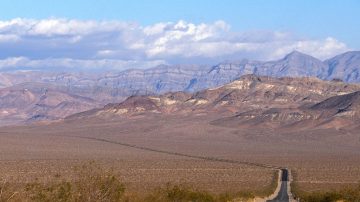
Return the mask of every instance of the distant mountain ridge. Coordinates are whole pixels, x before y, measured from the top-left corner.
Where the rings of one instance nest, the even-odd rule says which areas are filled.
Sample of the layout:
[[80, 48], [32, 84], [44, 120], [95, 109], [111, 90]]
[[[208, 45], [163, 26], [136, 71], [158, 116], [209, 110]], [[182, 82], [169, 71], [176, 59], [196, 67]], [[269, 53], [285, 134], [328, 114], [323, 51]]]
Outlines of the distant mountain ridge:
[[[250, 74], [259, 76], [282, 77], [316, 77], [323, 80], [340, 80], [353, 83], [360, 83], [360, 51], [347, 52], [324, 61], [302, 53], [293, 51], [280, 60], [265, 62], [244, 59], [237, 62], [225, 62], [213, 66], [205, 65], [162, 65], [145, 70], [133, 69], [120, 72], [104, 72], [96, 73], [74, 72], [52, 72], [30, 71], [0, 72], [0, 120], [13, 120], [44, 119], [55, 119], [110, 103], [118, 103], [133, 95], [157, 95], [169, 92], [176, 92], [180, 91], [192, 93], [211, 88], [215, 88], [231, 82], [245, 75]], [[43, 105], [43, 94], [37, 92], [40, 85], [42, 90], [48, 92], [46, 100], [52, 100], [52, 105]], [[8, 100], [25, 100], [20, 104], [16, 102], [12, 103]], [[26, 96], [31, 94], [31, 99]], [[67, 113], [59, 113], [63, 110]]]
[[[173, 91], [182, 91], [193, 92], [222, 85], [230, 82], [238, 78], [243, 75], [252, 74], [261, 76], [282, 77], [316, 77], [325, 80], [340, 79], [346, 82], [360, 83], [360, 51], [353, 51], [345, 53], [324, 61], [297, 51], [290, 53], [280, 60], [265, 62], [247, 60], [245, 59], [239, 62], [232, 62], [220, 63], [214, 66], [200, 65], [162, 65], [152, 68], [143, 70], [135, 69], [120, 72], [102, 73], [97, 74], [93, 73], [68, 73], [46, 72], [16, 72], [8, 73], [0, 72], [0, 88], [9, 86], [25, 82], [33, 82], [50, 83], [54, 85], [59, 85], [68, 86], [69, 89], [74, 88], [106, 88], [111, 89], [112, 97], [126, 97], [135, 94], [158, 93], [163, 93]], [[118, 90], [124, 91], [120, 96]]]
[[325, 61], [324, 63], [328, 65], [328, 73], [325, 79], [331, 79], [338, 78], [343, 80], [347, 82], [360, 82], [360, 51], [351, 51], [334, 57]]

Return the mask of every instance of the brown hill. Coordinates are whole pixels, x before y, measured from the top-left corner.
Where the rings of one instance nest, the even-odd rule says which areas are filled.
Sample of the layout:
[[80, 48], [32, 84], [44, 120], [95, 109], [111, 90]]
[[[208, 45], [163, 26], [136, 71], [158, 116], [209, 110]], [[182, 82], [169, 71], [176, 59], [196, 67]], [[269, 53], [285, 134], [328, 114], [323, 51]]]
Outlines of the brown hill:
[[346, 112], [354, 112], [354, 113], [360, 110], [360, 90], [356, 92], [347, 94], [346, 95], [336, 96], [329, 98], [311, 107], [312, 110], [326, 110], [333, 113], [338, 114]]
[[[169, 93], [158, 96], [133, 96], [118, 104], [111, 104], [107, 105], [103, 108], [94, 110], [84, 113], [74, 115], [68, 118], [87, 117], [123, 117], [140, 116], [145, 114], [172, 115], [181, 115], [194, 116], [207, 114], [215, 117], [216, 120], [211, 123], [235, 127], [245, 127], [257, 125], [263, 127], [280, 128], [286, 128], [296, 126], [300, 126], [304, 128], [311, 127], [317, 127], [327, 120], [324, 112], [318, 109], [322, 106], [328, 106], [328, 104], [321, 104], [322, 101], [327, 102], [328, 98], [332, 103], [335, 98], [348, 100], [347, 94], [360, 90], [360, 86], [341, 82], [329, 81], [324, 81], [314, 78], [280, 78], [262, 77], [251, 75], [246, 75], [235, 81], [220, 87], [206, 90], [191, 94], [181, 92]], [[340, 107], [335, 103], [332, 108]]]
[[43, 120], [54, 120], [65, 117], [78, 112], [88, 110], [100, 105], [100, 103], [90, 98], [72, 94], [65, 92], [62, 88], [46, 84], [36, 83], [26, 83], [0, 89], [0, 115], [1, 125], [29, 122]]
[[356, 92], [332, 97], [308, 107], [304, 106], [296, 108], [273, 108], [266, 110], [253, 110], [237, 114], [237, 115], [220, 119], [213, 122], [214, 124], [218, 124], [226, 126], [235, 127], [263, 127], [282, 129], [302, 130], [312, 128], [325, 128], [348, 129], [352, 129], [358, 127], [360, 124], [360, 91]]

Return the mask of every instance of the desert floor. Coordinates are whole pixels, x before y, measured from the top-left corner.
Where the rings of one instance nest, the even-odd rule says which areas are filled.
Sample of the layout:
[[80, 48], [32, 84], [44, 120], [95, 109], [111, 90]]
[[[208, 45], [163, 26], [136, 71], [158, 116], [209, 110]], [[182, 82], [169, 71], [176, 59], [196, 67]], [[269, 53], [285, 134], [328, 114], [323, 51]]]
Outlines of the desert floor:
[[328, 130], [290, 132], [283, 131], [252, 129], [216, 126], [208, 123], [215, 117], [207, 116], [165, 116], [154, 115], [128, 118], [72, 120], [61, 122], [28, 126], [10, 126], [0, 128], [0, 180], [24, 183], [33, 181], [34, 179], [46, 181], [58, 174], [70, 179], [75, 167], [89, 161], [94, 161], [117, 172], [130, 190], [140, 192], [162, 186], [169, 182], [176, 184], [185, 184], [215, 193], [244, 191], [248, 190], [260, 193], [271, 185], [275, 170], [250, 165], [221, 162], [216, 162], [146, 150], [124, 145], [125, 144], [141, 147], [190, 155], [212, 157], [264, 164], [291, 168], [295, 181], [299, 188], [306, 191], [325, 190], [334, 189], [357, 184], [360, 180], [360, 134], [355, 132]]

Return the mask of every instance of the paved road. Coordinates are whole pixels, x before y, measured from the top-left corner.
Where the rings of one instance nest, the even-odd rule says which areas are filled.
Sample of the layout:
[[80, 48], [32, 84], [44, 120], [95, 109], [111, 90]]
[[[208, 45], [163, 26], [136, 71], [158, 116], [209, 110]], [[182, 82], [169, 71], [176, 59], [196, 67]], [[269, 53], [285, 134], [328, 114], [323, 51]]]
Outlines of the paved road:
[[289, 196], [287, 192], [288, 173], [288, 170], [286, 169], [282, 169], [281, 183], [281, 187], [279, 192], [277, 196], [272, 200], [267, 200], [267, 202], [289, 202]]
[[[209, 161], [224, 162], [238, 164], [243, 164], [247, 165], [273, 169], [280, 169], [280, 167], [265, 164], [257, 163], [227, 159], [218, 158], [214, 157], [202, 156], [188, 154], [175, 152], [171, 151], [157, 149], [140, 146], [127, 143], [110, 140], [101, 138], [91, 137], [77, 136], [65, 135], [63, 136], [74, 138], [80, 138], [85, 139], [102, 142], [124, 146], [142, 150], [161, 153], [185, 157], [200, 159]], [[288, 170], [286, 169], [282, 169], [282, 173], [281, 180], [282, 181], [281, 188], [278, 195], [273, 200], [269, 200], [266, 202], [289, 202], [289, 197], [287, 193]]]

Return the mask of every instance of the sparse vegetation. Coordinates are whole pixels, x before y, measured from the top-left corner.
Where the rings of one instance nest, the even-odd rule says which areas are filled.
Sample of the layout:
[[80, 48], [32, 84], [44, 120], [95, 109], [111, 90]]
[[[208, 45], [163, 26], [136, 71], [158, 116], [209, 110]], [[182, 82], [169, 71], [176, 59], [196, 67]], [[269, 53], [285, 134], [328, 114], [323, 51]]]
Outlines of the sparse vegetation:
[[296, 193], [299, 198], [304, 202], [335, 202], [339, 201], [352, 202], [359, 202], [360, 200], [360, 183], [357, 188], [352, 188], [348, 187], [338, 191], [336, 190], [329, 191], [325, 192], [309, 192], [311, 193], [303, 192], [298, 192]]
[[[300, 198], [300, 202], [335, 202], [339, 201], [350, 202], [360, 202], [360, 183], [355, 187], [348, 187], [338, 190], [323, 191], [309, 192], [303, 191], [296, 182], [296, 180], [293, 180], [295, 181], [291, 183], [291, 188], [292, 192], [296, 198]], [[294, 173], [293, 176], [294, 178]]]
[[192, 201], [211, 202], [215, 201], [215, 197], [210, 194], [206, 192], [201, 191], [192, 189], [183, 185], [172, 185], [168, 184], [165, 188], [160, 188], [155, 191], [145, 198], [145, 201], [180, 201]]
[[[69, 181], [54, 179], [53, 181], [46, 183], [37, 182], [29, 183], [21, 187], [17, 187], [18, 191], [14, 191], [15, 187], [11, 187], [10, 183], [6, 183], [1, 187], [0, 202], [11, 201], [28, 201], [51, 202], [55, 201], [64, 202], [76, 201], [80, 202], [103, 201], [126, 201], [125, 192], [125, 187], [123, 184], [113, 172], [104, 170], [99, 166], [93, 163], [89, 163], [81, 167], [76, 170], [76, 179]], [[55, 176], [55, 178], [59, 178], [59, 176]]]
[[165, 188], [160, 188], [156, 190], [145, 198], [145, 201], [155, 201], [174, 202], [172, 201], [185, 202], [193, 201], [198, 202], [224, 202], [231, 201], [234, 199], [242, 199], [247, 200], [255, 197], [254, 193], [247, 191], [243, 191], [235, 193], [212, 194], [208, 192], [195, 189], [185, 185], [175, 185], [167, 184]]
[[230, 201], [235, 198], [248, 199], [255, 197], [254, 193], [245, 191], [234, 193], [226, 193], [216, 194], [201, 190], [182, 184], [167, 184], [163, 187], [158, 188], [142, 196], [137, 195], [126, 191], [125, 186], [112, 170], [106, 170], [94, 163], [89, 163], [80, 167], [76, 168], [76, 174], [74, 180], [68, 180], [62, 179], [60, 175], [56, 175], [51, 181], [45, 183], [37, 181], [25, 184], [12, 184], [8, 182], [0, 184], [0, 202], [15, 201], [57, 202], [79, 202], [106, 201], [110, 202], [133, 201], [138, 201], [151, 202], [155, 201], [164, 202], [187, 202], [191, 201], [198, 202], [223, 202]]
[[271, 184], [265, 189], [264, 190], [262, 193], [258, 193], [258, 196], [265, 197], [270, 195], [273, 194], [276, 189], [278, 184], [279, 172], [277, 171], [275, 171], [272, 178]]
[[11, 186], [11, 184], [5, 181], [2, 181], [0, 185], [0, 202], [3, 202], [10, 201], [18, 195], [19, 193], [17, 192], [15, 187]]

